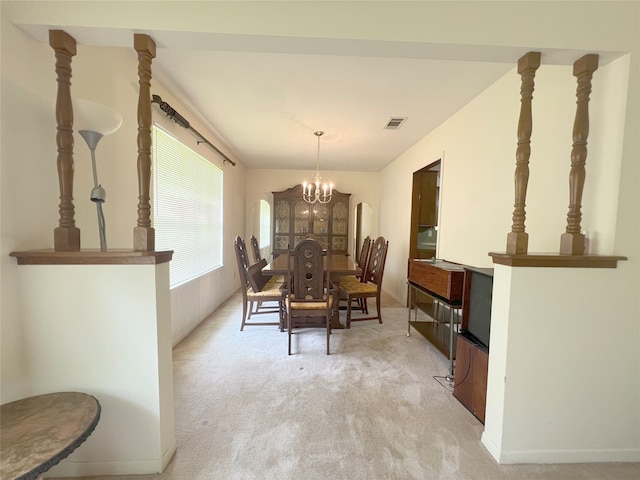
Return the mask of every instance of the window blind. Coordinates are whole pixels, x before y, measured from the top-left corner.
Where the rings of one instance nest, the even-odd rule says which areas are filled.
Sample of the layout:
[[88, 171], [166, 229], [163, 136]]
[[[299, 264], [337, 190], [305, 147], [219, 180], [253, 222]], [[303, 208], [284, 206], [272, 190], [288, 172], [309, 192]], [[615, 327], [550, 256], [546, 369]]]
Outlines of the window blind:
[[170, 264], [170, 283], [173, 287], [197, 277], [217, 267], [222, 264], [223, 201], [223, 177], [222, 170], [192, 150], [160, 127], [153, 125], [154, 179], [154, 224], [157, 250], [174, 250], [173, 258]]

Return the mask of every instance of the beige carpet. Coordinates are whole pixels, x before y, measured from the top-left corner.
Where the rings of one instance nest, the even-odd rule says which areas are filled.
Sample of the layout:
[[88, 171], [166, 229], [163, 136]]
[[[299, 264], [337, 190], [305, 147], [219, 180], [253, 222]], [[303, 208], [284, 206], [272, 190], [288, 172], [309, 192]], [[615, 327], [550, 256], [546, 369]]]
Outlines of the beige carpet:
[[331, 339], [331, 356], [325, 355], [325, 335], [323, 330], [305, 329], [294, 335], [293, 356], [287, 356], [287, 336], [273, 326], [253, 326], [240, 333], [241, 297], [237, 294], [174, 349], [175, 422], [178, 451], [165, 471], [159, 475], [100, 478], [145, 480], [272, 479], [450, 479], [497, 480], [540, 479], [639, 480], [640, 464], [591, 464], [502, 466], [497, 464], [480, 443], [483, 427], [452, 395], [450, 386], [444, 379], [448, 372], [448, 360], [415, 331], [407, 338], [407, 310], [397, 303], [386, 301], [383, 310], [384, 325], [373, 322], [355, 322], [350, 330], [334, 330]]

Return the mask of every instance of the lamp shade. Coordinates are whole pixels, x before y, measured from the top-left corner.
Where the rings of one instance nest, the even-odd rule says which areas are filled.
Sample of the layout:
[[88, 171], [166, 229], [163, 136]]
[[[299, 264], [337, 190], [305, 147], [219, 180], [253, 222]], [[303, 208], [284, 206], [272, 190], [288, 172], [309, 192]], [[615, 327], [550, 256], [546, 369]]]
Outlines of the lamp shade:
[[121, 114], [116, 110], [108, 106], [84, 99], [76, 99], [73, 101], [74, 115], [74, 126], [77, 131], [88, 131], [100, 133], [102, 135], [108, 135], [114, 132], [121, 126], [123, 118]]

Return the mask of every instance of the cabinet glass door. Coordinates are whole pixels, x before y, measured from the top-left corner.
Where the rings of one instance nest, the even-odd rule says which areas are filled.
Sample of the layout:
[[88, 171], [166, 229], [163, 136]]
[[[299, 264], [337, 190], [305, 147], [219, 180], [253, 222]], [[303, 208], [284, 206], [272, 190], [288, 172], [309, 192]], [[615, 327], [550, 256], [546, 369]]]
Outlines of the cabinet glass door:
[[284, 198], [276, 202], [274, 213], [275, 213], [274, 232], [274, 238], [275, 240], [273, 249], [277, 250], [285, 250], [288, 248], [290, 228], [290, 202]]
[[302, 200], [297, 200], [294, 205], [294, 244], [290, 246], [292, 248], [308, 234], [312, 233], [311, 227], [310, 204]]
[[328, 204], [315, 204], [312, 209], [313, 213], [312, 220], [312, 229], [313, 233], [323, 249], [328, 249], [328, 244], [329, 221], [330, 219], [329, 214], [330, 208]]
[[332, 227], [331, 250], [334, 251], [347, 251], [348, 217], [348, 203], [341, 201], [336, 201], [333, 206], [332, 217]]
[[273, 217], [273, 255], [285, 254], [289, 248], [294, 248], [306, 235], [313, 234], [324, 249], [340, 253], [347, 253], [349, 220], [349, 194], [334, 190], [332, 201], [326, 204], [316, 203], [311, 205], [302, 199], [302, 185], [298, 185], [281, 192], [272, 192], [274, 196]]

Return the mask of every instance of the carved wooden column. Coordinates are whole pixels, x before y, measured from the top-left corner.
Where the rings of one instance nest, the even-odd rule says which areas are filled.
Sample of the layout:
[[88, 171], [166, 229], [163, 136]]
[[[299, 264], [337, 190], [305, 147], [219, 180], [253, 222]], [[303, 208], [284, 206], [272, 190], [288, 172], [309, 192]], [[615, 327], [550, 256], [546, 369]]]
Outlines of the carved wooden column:
[[526, 215], [525, 211], [526, 197], [529, 175], [530, 141], [532, 130], [532, 115], [531, 106], [533, 97], [535, 72], [540, 65], [540, 52], [529, 52], [518, 60], [518, 72], [521, 76], [521, 106], [517, 134], [516, 167], [514, 176], [515, 190], [515, 200], [512, 221], [512, 230], [507, 236], [507, 242], [506, 253], [511, 254], [526, 254], [528, 250], [528, 235], [525, 231], [525, 221]]
[[74, 171], [73, 148], [74, 144], [73, 133], [73, 112], [70, 89], [71, 67], [71, 58], [76, 55], [76, 43], [75, 39], [62, 30], [49, 30], [49, 42], [55, 53], [56, 62], [55, 66], [57, 77], [57, 90], [56, 109], [57, 133], [56, 138], [58, 151], [57, 166], [60, 193], [59, 214], [59, 226], [54, 229], [54, 251], [80, 251], [80, 230], [75, 226], [73, 196], [73, 181]]
[[149, 194], [150, 188], [151, 166], [151, 125], [152, 121], [150, 84], [151, 78], [151, 64], [156, 52], [155, 42], [146, 34], [134, 34], [134, 47], [138, 54], [139, 95], [137, 115], [138, 123], [138, 134], [137, 138], [138, 150], [137, 164], [139, 196], [137, 225], [134, 229], [134, 251], [155, 251], [155, 232], [151, 225], [150, 215], [151, 211]]
[[597, 54], [588, 54], [575, 61], [573, 67], [573, 75], [577, 77], [577, 106], [573, 129], [573, 146], [571, 154], [571, 166], [569, 178], [570, 198], [569, 210], [567, 216], [567, 222], [566, 233], [561, 235], [560, 254], [577, 255], [584, 255], [585, 238], [581, 231], [581, 204], [586, 174], [587, 140], [589, 129], [589, 121], [588, 104], [591, 91], [591, 81], [593, 72], [597, 71], [599, 58]]

